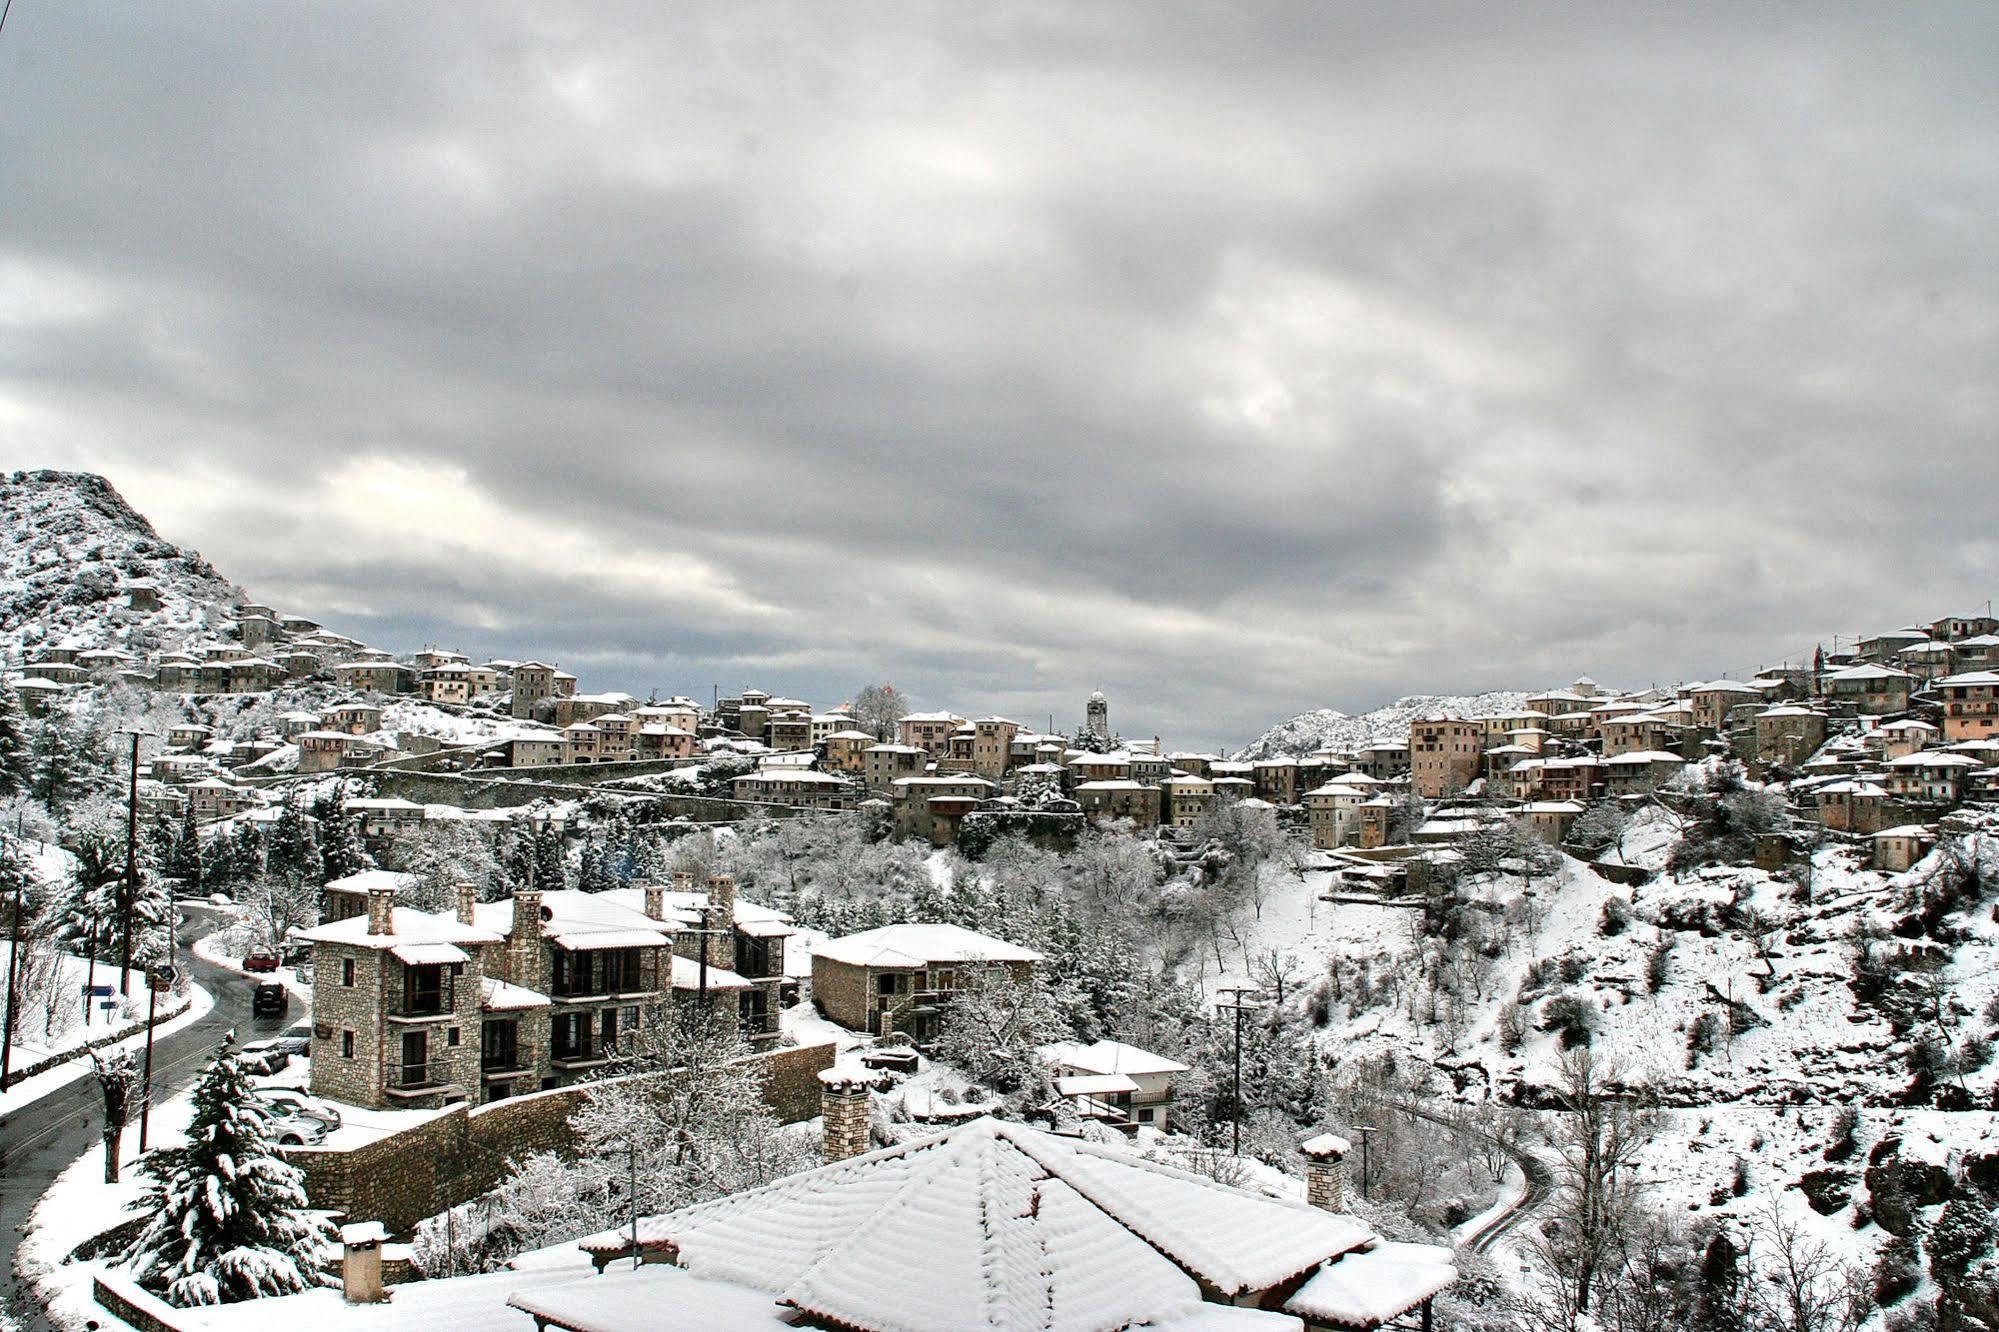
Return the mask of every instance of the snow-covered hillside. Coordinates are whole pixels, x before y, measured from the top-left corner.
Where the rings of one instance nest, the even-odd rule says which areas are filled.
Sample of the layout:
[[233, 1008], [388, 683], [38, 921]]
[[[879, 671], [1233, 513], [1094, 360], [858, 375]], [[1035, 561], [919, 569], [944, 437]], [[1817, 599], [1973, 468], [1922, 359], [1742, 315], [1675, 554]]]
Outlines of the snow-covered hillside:
[[[103, 477], [82, 473], [40, 470], [0, 475], [0, 648], [10, 660], [73, 640], [82, 647], [116, 646], [140, 655], [210, 637], [225, 608], [242, 599], [243, 594], [197, 553], [167, 542]], [[134, 581], [151, 581], [161, 602], [157, 610], [134, 611], [127, 604], [127, 592]]]
[[1305, 712], [1276, 725], [1232, 757], [1239, 761], [1252, 761], [1280, 755], [1306, 756], [1321, 748], [1360, 745], [1376, 739], [1406, 740], [1413, 720], [1434, 714], [1462, 717], [1483, 717], [1522, 709], [1527, 694], [1519, 691], [1491, 691], [1473, 695], [1410, 695], [1377, 710], [1352, 716], [1328, 708]]

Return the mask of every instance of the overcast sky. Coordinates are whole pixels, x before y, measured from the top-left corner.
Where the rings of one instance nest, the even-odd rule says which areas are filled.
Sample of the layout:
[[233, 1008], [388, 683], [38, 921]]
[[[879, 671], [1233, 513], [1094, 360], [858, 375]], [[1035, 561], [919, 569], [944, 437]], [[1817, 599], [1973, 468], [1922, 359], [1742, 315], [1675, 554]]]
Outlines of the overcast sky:
[[1402, 693], [1546, 685], [1585, 671], [1617, 685], [1746, 671], [1820, 639], [1980, 605], [1998, 584], [1999, 6], [1947, 6], [1162, 5], [130, 4], [16, 0], [0, 39], [0, 466], [98, 469], [161, 527], [264, 598], [380, 644], [556, 658], [592, 687], [696, 693], [754, 685], [828, 704], [884, 678], [922, 704], [1074, 727], [1089, 689], [1108, 690], [1118, 728], [1187, 745], [1237, 743], [1303, 707], [1366, 708]]

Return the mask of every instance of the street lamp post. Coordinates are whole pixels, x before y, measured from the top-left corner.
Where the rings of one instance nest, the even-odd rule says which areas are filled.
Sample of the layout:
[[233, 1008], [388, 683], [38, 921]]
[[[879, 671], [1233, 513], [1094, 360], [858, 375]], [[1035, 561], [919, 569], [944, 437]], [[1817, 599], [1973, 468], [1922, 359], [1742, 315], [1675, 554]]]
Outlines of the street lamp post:
[[1219, 992], [1233, 996], [1233, 1002], [1218, 1002], [1217, 1009], [1234, 1013], [1234, 1027], [1232, 1131], [1232, 1152], [1238, 1157], [1241, 1153], [1241, 1132], [1243, 1116], [1242, 1085], [1242, 1032], [1244, 1011], [1260, 1006], [1262, 996], [1253, 985], [1221, 985]]

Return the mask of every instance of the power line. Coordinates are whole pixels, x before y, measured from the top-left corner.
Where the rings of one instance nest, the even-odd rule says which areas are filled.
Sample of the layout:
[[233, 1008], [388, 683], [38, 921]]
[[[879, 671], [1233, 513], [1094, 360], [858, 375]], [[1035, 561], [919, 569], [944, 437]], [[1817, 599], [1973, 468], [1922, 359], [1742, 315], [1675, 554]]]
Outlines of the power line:
[[12, 0], [5, 0], [4, 5], [0, 5], [0, 30], [4, 30], [4, 26], [7, 15], [11, 9], [11, 4]]

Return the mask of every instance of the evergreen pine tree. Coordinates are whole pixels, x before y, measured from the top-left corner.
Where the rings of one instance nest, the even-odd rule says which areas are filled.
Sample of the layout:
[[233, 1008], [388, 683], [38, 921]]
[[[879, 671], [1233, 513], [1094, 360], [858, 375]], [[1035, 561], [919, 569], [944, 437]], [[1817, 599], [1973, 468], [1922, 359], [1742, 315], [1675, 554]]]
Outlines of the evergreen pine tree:
[[344, 877], [370, 868], [372, 863], [362, 844], [355, 818], [348, 812], [344, 798], [320, 802], [315, 811], [320, 821], [320, 849], [323, 875], [326, 881]]
[[32, 748], [31, 793], [54, 811], [59, 811], [66, 802], [78, 794], [85, 775], [83, 762], [75, 737], [66, 723], [58, 718], [49, 718], [35, 735]]
[[193, 812], [192, 802], [188, 802], [178, 823], [174, 826], [173, 835], [166, 843], [159, 860], [161, 873], [167, 877], [179, 880], [191, 886], [198, 886], [203, 880], [203, 870], [199, 827]]
[[321, 1252], [333, 1242], [329, 1227], [308, 1207], [301, 1171], [276, 1153], [267, 1134], [266, 1115], [250, 1094], [249, 1082], [225, 1042], [195, 1087], [186, 1145], [151, 1152], [139, 1167], [149, 1182], [139, 1210], [149, 1218], [127, 1254], [127, 1264], [141, 1285], [179, 1306], [226, 1303], [293, 1293], [324, 1283], [316, 1268]]
[[619, 882], [612, 869], [610, 861], [599, 841], [594, 837], [587, 840], [579, 856], [576, 887], [578, 891], [589, 893], [603, 892], [619, 887]]
[[542, 826], [535, 831], [533, 844], [534, 862], [534, 885], [544, 891], [561, 890], [567, 886], [567, 875], [562, 831], [552, 826]]
[[31, 748], [26, 719], [17, 696], [12, 689], [0, 685], [0, 795], [14, 795], [30, 789], [33, 770]]
[[295, 795], [288, 795], [272, 828], [266, 853], [265, 872], [299, 884], [318, 884], [322, 882], [323, 860], [313, 829]]

